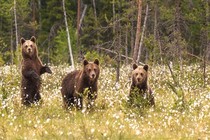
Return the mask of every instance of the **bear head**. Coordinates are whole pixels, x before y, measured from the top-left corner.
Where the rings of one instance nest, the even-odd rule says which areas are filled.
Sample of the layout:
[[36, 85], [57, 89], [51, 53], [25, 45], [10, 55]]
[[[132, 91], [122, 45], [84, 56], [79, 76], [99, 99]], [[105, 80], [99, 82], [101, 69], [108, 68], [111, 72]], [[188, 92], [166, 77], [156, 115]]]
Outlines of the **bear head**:
[[135, 64], [133, 64], [132, 79], [132, 81], [135, 86], [139, 86], [147, 84], [148, 70], [149, 66], [148, 68], [148, 65], [144, 65], [142, 68], [142, 66], [138, 66]]
[[21, 41], [21, 46], [22, 54], [23, 58], [30, 58], [37, 57], [38, 54], [37, 53], [36, 39], [33, 35], [30, 40], [26, 40], [23, 38], [21, 38], [20, 43]]
[[83, 71], [86, 76], [89, 80], [89, 81], [93, 82], [97, 80], [99, 76], [100, 71], [99, 66], [99, 60], [97, 59], [96, 58], [94, 62], [89, 62], [86, 60], [83, 61], [84, 68]]

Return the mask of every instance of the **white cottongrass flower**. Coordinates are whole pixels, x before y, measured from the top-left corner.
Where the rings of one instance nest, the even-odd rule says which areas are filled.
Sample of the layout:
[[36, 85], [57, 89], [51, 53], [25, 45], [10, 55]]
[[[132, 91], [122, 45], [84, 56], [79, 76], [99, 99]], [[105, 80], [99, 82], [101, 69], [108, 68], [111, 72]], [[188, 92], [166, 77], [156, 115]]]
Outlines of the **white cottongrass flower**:
[[91, 133], [94, 133], [95, 131], [95, 129], [93, 128], [91, 128]]

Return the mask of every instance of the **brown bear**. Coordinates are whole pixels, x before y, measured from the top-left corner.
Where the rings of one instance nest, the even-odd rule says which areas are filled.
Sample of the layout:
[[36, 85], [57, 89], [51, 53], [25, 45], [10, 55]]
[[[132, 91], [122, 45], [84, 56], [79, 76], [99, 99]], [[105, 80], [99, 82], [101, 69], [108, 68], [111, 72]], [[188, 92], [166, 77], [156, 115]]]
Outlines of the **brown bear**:
[[38, 52], [36, 43], [36, 39], [33, 35], [30, 40], [26, 40], [23, 38], [22, 37], [20, 41], [21, 45], [22, 56], [21, 69], [22, 76], [21, 83], [21, 100], [22, 104], [27, 105], [27, 106], [37, 102], [41, 99], [40, 92], [39, 92], [41, 84], [41, 80], [40, 76], [46, 72], [51, 74], [52, 72], [48, 66], [44, 66], [38, 56]]
[[78, 109], [82, 109], [83, 105], [83, 98], [87, 93], [88, 102], [87, 106], [89, 109], [93, 105], [95, 100], [97, 97], [98, 85], [97, 87], [99, 75], [100, 73], [99, 62], [98, 58], [97, 60], [96, 58], [94, 62], [89, 62], [86, 60], [83, 61], [83, 68], [80, 70], [75, 70], [65, 76], [62, 82], [61, 88], [62, 87], [61, 91], [63, 100], [64, 106], [66, 109], [73, 107], [75, 107]]
[[132, 81], [129, 96], [129, 100], [131, 104], [131, 105], [144, 106], [155, 106], [155, 103], [154, 96], [151, 89], [148, 84], [148, 65], [140, 66], [135, 65], [137, 64], [133, 64], [132, 79]]

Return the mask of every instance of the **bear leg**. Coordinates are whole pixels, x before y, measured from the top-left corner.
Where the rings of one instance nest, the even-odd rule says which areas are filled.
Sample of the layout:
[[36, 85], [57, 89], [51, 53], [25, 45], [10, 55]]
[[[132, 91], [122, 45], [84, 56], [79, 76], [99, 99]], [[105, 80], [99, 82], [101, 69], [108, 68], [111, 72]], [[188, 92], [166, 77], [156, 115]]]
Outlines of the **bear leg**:
[[80, 97], [75, 97], [74, 102], [76, 106], [76, 108], [80, 110], [81, 108], [82, 110], [83, 104], [83, 99], [80, 95]]
[[33, 103], [33, 99], [28, 95], [30, 94], [27, 94], [23, 93], [21, 98], [23, 99], [21, 101], [23, 105], [29, 106]]
[[39, 92], [37, 92], [34, 96], [34, 103], [40, 102], [39, 101], [41, 98], [41, 96]]
[[93, 106], [95, 101], [97, 97], [97, 93], [95, 92], [92, 93], [91, 91], [88, 95], [88, 103], [87, 107], [90, 108]]
[[45, 74], [43, 73], [47, 73], [52, 74], [52, 73], [51, 69], [47, 66], [43, 66], [40, 71], [40, 75]]

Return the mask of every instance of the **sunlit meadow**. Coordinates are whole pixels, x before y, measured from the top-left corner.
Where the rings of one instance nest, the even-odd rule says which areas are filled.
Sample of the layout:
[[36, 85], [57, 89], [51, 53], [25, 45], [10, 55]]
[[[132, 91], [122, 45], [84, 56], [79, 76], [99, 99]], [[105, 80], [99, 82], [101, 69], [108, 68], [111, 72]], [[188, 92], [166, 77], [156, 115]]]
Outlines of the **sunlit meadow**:
[[62, 100], [60, 90], [60, 85], [63, 77], [72, 70], [68, 65], [51, 66], [53, 74], [46, 74], [42, 75], [42, 85], [41, 92], [42, 100], [40, 104], [29, 107], [22, 106], [20, 102], [20, 69], [16, 66], [8, 66], [0, 67], [0, 139], [69, 139], [67, 140], [76, 139], [80, 140], [85, 139], [104, 139], [108, 140], [123, 139], [173, 139], [210, 139], [210, 68], [207, 69], [206, 80], [206, 87], [203, 86], [203, 69], [198, 65], [188, 66], [184, 66], [182, 72], [180, 69], [172, 68], [174, 79], [167, 66], [150, 66], [149, 82], [155, 95], [156, 108], [131, 108], [126, 104], [130, 83], [130, 74], [131, 68], [123, 66], [120, 72], [120, 83], [115, 82], [116, 70], [113, 68], [101, 67], [101, 74], [99, 80], [99, 86], [98, 97], [92, 110], [86, 110], [85, 108], [81, 111], [67, 111], [62, 108]]

